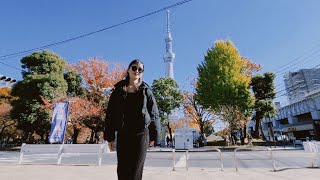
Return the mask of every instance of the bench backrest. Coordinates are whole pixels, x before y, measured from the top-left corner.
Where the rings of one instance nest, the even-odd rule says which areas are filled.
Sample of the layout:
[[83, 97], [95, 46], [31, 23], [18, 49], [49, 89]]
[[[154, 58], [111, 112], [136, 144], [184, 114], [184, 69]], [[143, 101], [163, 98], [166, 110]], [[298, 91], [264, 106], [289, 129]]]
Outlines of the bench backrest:
[[57, 164], [61, 164], [61, 160], [64, 153], [89, 153], [93, 154], [93, 153], [98, 155], [98, 161], [99, 167], [101, 164], [102, 158], [102, 154], [105, 152], [109, 152], [107, 151], [106, 150], [106, 144], [23, 144], [21, 148], [20, 155], [18, 163], [21, 164], [23, 160], [23, 156], [26, 154], [56, 154], [57, 156]]
[[102, 144], [64, 144], [63, 146], [62, 153], [98, 153], [103, 152], [103, 148], [106, 147]]
[[24, 144], [21, 148], [21, 152], [25, 153], [23, 154], [30, 154], [28, 153], [36, 154], [34, 153], [41, 154], [57, 154], [59, 151], [62, 145], [60, 144]]

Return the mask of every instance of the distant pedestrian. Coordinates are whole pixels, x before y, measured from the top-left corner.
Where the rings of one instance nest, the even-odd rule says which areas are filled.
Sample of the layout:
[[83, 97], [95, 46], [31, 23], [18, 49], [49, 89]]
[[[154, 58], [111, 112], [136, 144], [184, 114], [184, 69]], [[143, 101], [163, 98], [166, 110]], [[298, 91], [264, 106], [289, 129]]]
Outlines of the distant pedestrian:
[[249, 133], [248, 138], [248, 145], [252, 146], [253, 145], [252, 142], [252, 137]]
[[169, 142], [170, 144], [170, 139], [168, 135], [166, 138], [167, 147], [171, 146], [170, 145]]
[[70, 137], [68, 137], [67, 142], [67, 144], [72, 144], [73, 142], [72, 143], [72, 138]]
[[[129, 64], [125, 79], [117, 83], [111, 95], [107, 106], [104, 137], [108, 142], [110, 151], [114, 150], [115, 131], [117, 131], [117, 158], [118, 162], [117, 167], [118, 180], [141, 180], [142, 178], [144, 164], [148, 147], [153, 145], [160, 128], [159, 112], [151, 88], [146, 83], [142, 81], [142, 74], [144, 71], [144, 64], [139, 60], [134, 60]], [[151, 132], [153, 128], [156, 132]]]
[[230, 140], [228, 135], [225, 135], [224, 137], [225, 141], [225, 145], [228, 146], [230, 145]]

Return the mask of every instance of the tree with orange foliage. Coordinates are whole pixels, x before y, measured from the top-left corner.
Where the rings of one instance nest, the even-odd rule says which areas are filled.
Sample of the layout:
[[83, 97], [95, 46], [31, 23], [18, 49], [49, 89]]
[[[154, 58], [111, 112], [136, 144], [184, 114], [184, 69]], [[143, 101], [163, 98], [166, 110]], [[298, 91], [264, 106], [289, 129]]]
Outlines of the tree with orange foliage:
[[[190, 124], [195, 124], [197, 125], [201, 135], [203, 136], [204, 134], [205, 126], [211, 127], [216, 121], [216, 119], [214, 115], [208, 108], [204, 108], [198, 101], [194, 92], [190, 92], [186, 91], [185, 93], [184, 91], [184, 112], [186, 117], [190, 119]], [[195, 79], [190, 82], [192, 88], [193, 86], [193, 91], [195, 91], [195, 87], [197, 86], [197, 83]]]
[[73, 129], [73, 142], [77, 144], [77, 138], [79, 133], [83, 126], [84, 125], [89, 128], [90, 128], [92, 132], [91, 135], [91, 140], [92, 142], [94, 136], [98, 131], [102, 131], [103, 125], [104, 125], [103, 120], [104, 114], [103, 105], [98, 103], [93, 102], [86, 98], [73, 98], [70, 104], [70, 111], [69, 115]]
[[171, 126], [170, 126], [173, 132], [176, 130], [174, 129], [184, 128], [186, 125], [187, 123], [189, 128], [194, 128], [199, 130], [197, 131], [200, 131], [199, 127], [195, 122], [190, 120], [189, 118], [185, 117], [180, 117], [180, 118], [176, 120], [171, 122]]
[[17, 130], [15, 126], [16, 124], [16, 122], [10, 118], [10, 112], [12, 108], [12, 107], [9, 103], [15, 98], [10, 94], [11, 92], [11, 88], [9, 87], [1, 87], [0, 90], [0, 140], [4, 138], [6, 133], [7, 138], [16, 134], [17, 134]]
[[11, 105], [7, 103], [2, 103], [4, 104], [0, 104], [0, 139], [1, 141], [6, 130], [7, 129], [16, 124], [16, 122], [11, 119], [10, 116], [10, 112], [12, 108], [12, 106]]
[[[97, 132], [102, 131], [104, 124], [104, 115], [105, 117], [104, 109], [109, 97], [103, 93], [103, 88], [113, 87], [113, 85], [124, 77], [126, 70], [118, 64], [112, 64], [103, 60], [95, 58], [90, 58], [88, 61], [80, 60], [78, 64], [69, 64], [65, 67], [68, 71], [64, 77], [68, 84], [68, 94], [67, 98], [57, 98], [53, 100], [43, 99], [45, 105], [41, 108], [48, 109], [53, 109], [53, 103], [57, 101], [69, 101], [69, 119], [67, 133], [72, 135], [73, 139], [73, 143], [77, 143], [79, 134], [85, 126], [91, 130], [91, 143]], [[85, 92], [83, 96], [82, 90]]]
[[91, 141], [92, 141], [97, 132], [102, 130], [104, 123], [104, 107], [107, 102], [109, 97], [104, 94], [103, 91], [104, 88], [111, 88], [117, 82], [121, 80], [125, 76], [126, 70], [119, 64], [112, 64], [106, 61], [96, 58], [90, 58], [88, 61], [80, 60], [78, 64], [73, 64], [67, 65], [67, 69], [77, 72], [82, 78], [83, 85], [86, 90], [86, 96], [81, 98], [73, 98], [70, 104], [69, 112], [71, 121], [73, 128], [73, 142], [77, 142], [77, 137], [79, 132], [84, 125], [91, 129]]
[[68, 122], [71, 128], [71, 130], [67, 133], [72, 135], [73, 139], [73, 143], [77, 144], [79, 133], [83, 127], [84, 126], [88, 127], [89, 128], [94, 132], [98, 132], [98, 130], [102, 131], [103, 125], [104, 110], [102, 104], [99, 104], [89, 100], [85, 97], [77, 97], [59, 98], [51, 100], [43, 98], [44, 104], [41, 108], [47, 110], [52, 110], [54, 106], [54, 102], [58, 102], [69, 101], [69, 112], [68, 114], [69, 120]]
[[67, 66], [68, 71], [69, 70], [73, 70], [80, 74], [82, 78], [83, 84], [86, 89], [88, 92], [88, 98], [92, 99], [95, 101], [100, 101], [104, 95], [103, 93], [103, 89], [113, 87], [113, 85], [117, 83], [119, 81], [124, 78], [126, 71], [125, 67], [124, 69], [120, 64], [112, 64], [104, 60], [96, 58], [90, 58], [88, 61], [80, 60], [78, 64], [71, 64]]
[[7, 87], [0, 87], [0, 105], [5, 103], [9, 103], [10, 101], [14, 99], [14, 98], [15, 97], [11, 96], [10, 92], [11, 94], [11, 88]]

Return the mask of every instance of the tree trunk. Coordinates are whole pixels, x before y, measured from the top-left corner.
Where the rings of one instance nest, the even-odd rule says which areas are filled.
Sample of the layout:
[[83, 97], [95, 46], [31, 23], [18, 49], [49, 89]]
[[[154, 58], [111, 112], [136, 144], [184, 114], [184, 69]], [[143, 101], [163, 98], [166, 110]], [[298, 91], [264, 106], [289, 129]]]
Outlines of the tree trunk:
[[32, 144], [33, 142], [34, 144], [34, 137], [32, 136], [33, 134], [33, 132], [28, 132], [27, 138], [27, 142]]
[[244, 143], [245, 137], [245, 127], [246, 127], [245, 125], [243, 129], [242, 127], [240, 130], [240, 135], [241, 145], [242, 145], [246, 144]]
[[268, 128], [270, 135], [270, 140], [275, 141], [275, 137], [273, 131], [273, 127], [272, 122], [269, 122], [268, 124]]
[[259, 134], [260, 128], [260, 124], [263, 117], [261, 113], [262, 112], [257, 111], [256, 113], [255, 120], [255, 130], [253, 136], [255, 138], [261, 139], [260, 138], [260, 132]]
[[199, 123], [200, 127], [200, 134], [203, 135], [204, 135], [204, 123]]
[[0, 141], [2, 139], [3, 133], [6, 127], [5, 125], [1, 130], [0, 135]]
[[24, 132], [22, 138], [22, 142], [25, 143], [27, 142], [28, 138], [28, 136], [29, 132], [27, 131], [28, 132]]
[[245, 131], [247, 131], [247, 127], [245, 123], [243, 130], [243, 143], [242, 141], [243, 144], [241, 145], [244, 145], [244, 142], [247, 136], [247, 132]]
[[167, 125], [167, 129], [168, 127], [170, 137], [170, 141], [173, 142], [172, 133], [172, 131], [170, 127], [170, 123], [168, 121]]
[[263, 132], [262, 125], [260, 123], [260, 126], [261, 136], [263, 140], [266, 140], [266, 138]]
[[46, 144], [49, 144], [49, 133], [51, 132], [46, 132], [46, 136], [44, 140]]
[[90, 142], [90, 144], [94, 144], [94, 136], [95, 132], [94, 129], [91, 129]]
[[77, 144], [77, 140], [79, 132], [79, 131], [74, 125], [73, 128], [74, 131], [73, 136], [73, 144]]

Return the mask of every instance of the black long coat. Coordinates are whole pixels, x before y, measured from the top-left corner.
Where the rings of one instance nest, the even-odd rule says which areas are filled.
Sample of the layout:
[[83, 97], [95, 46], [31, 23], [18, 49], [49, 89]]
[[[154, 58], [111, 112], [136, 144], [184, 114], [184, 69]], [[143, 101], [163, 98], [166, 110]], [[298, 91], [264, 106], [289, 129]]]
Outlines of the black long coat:
[[[123, 80], [116, 84], [111, 94], [106, 112], [104, 139], [109, 142], [114, 141], [115, 137], [115, 132], [122, 128], [124, 124], [124, 109], [126, 101], [127, 92], [124, 90], [127, 83]], [[149, 128], [150, 141], [156, 141], [160, 131], [160, 123], [158, 107], [152, 92], [151, 88], [144, 82], [139, 86], [137, 93], [141, 93], [141, 100], [142, 104], [141, 113], [139, 116], [144, 123], [144, 126]]]

